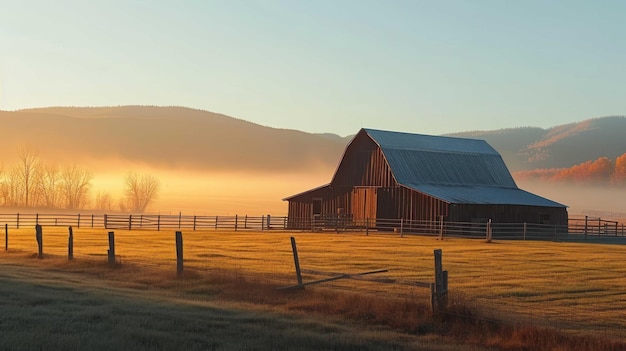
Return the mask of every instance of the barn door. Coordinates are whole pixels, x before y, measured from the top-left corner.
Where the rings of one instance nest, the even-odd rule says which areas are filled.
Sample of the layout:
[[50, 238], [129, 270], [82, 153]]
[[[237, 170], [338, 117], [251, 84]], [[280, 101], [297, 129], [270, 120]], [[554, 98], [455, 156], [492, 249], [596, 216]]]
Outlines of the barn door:
[[358, 187], [353, 189], [352, 196], [352, 214], [356, 223], [364, 223], [365, 219], [375, 219], [377, 216], [377, 188], [373, 187]]

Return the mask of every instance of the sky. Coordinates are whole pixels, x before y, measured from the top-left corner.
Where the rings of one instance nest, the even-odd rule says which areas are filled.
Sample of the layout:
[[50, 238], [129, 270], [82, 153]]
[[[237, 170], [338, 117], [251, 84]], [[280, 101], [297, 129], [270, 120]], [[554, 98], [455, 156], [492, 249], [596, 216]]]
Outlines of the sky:
[[182, 106], [220, 113], [272, 127], [351, 135], [362, 127], [427, 134], [533, 126], [545, 128], [595, 117], [626, 114], [626, 28], [623, 20], [626, 13], [626, 1], [444, 0], [439, 1], [367, 0], [198, 1], [78, 0], [0, 0], [0, 110], [55, 106], [107, 106], [130, 105]]

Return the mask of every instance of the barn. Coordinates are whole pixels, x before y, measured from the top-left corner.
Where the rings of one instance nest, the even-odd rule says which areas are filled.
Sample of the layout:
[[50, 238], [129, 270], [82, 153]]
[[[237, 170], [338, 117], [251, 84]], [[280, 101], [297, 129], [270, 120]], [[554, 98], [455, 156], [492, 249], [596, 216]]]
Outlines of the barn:
[[288, 226], [292, 228], [309, 228], [313, 220], [335, 219], [339, 218], [345, 223], [357, 225], [366, 221], [397, 220], [417, 221], [484, 222], [490, 219], [495, 223], [527, 223], [567, 225], [568, 217], [566, 206], [518, 188], [514, 180], [499, 153], [483, 140], [414, 134], [370, 129], [361, 129], [349, 143], [330, 183], [283, 199], [288, 202]]

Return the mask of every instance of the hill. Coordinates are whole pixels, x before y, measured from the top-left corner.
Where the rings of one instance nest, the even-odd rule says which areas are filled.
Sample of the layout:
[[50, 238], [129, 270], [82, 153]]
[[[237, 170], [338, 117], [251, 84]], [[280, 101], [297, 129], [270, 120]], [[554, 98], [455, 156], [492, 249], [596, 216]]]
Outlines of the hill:
[[451, 136], [466, 137], [484, 139], [498, 151], [500, 152], [511, 171], [557, 168], [567, 168], [602, 157], [607, 157], [613, 160], [626, 152], [626, 117], [620, 116], [612, 116], [590, 119], [580, 122], [557, 126], [546, 129], [529, 127], [506, 129], [491, 131], [474, 131], [450, 134]]
[[[217, 113], [181, 107], [120, 106], [116, 107], [56, 107], [21, 110], [12, 112], [0, 111], [0, 120], [3, 134], [0, 138], [0, 160], [5, 161], [16, 154], [16, 150], [23, 145], [28, 145], [40, 151], [42, 158], [63, 163], [76, 162], [98, 169], [116, 161], [170, 169], [240, 171], [302, 171], [312, 169], [335, 169], [351, 136], [344, 138], [331, 133], [313, 134], [294, 130], [271, 128]], [[448, 134], [452, 136], [484, 139], [500, 152], [512, 172], [539, 169], [568, 168], [603, 156], [613, 160], [626, 152], [626, 117], [614, 116], [591, 119], [545, 129], [533, 127], [525, 127], [486, 131], [472, 131]]]
[[294, 130], [271, 128], [216, 113], [179, 107], [122, 106], [116, 107], [79, 108], [40, 108], [12, 112], [0, 111], [0, 122], [3, 134], [0, 138], [0, 156], [4, 159], [14, 156], [20, 146], [27, 145], [39, 151], [43, 159], [67, 163], [69, 161], [87, 164], [96, 169], [110, 161], [144, 164], [168, 169], [223, 170], [245, 171], [250, 169], [268, 171], [298, 170], [317, 165], [324, 167], [335, 167], [341, 156], [346, 143], [345, 139], [333, 134], [312, 134]]

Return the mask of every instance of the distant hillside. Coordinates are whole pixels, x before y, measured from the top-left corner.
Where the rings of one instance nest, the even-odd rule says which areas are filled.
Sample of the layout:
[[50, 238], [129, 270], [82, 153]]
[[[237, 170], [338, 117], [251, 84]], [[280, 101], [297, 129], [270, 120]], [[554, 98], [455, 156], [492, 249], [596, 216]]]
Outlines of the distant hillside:
[[[316, 168], [335, 169], [351, 137], [341, 137], [331, 133], [314, 134], [293, 130], [270, 128], [224, 115], [205, 111], [179, 107], [122, 106], [118, 107], [57, 107], [23, 110], [12, 112], [0, 111], [0, 163], [6, 163], [7, 159], [15, 156], [20, 146], [29, 145], [39, 150], [44, 161], [85, 164], [93, 169], [110, 161], [122, 161], [127, 163], [152, 165], [156, 167], [204, 170], [269, 171], [308, 170]], [[511, 171], [558, 168], [567, 168], [603, 157], [613, 160], [626, 152], [626, 117], [615, 116], [592, 119], [546, 129], [526, 127], [488, 131], [474, 131], [450, 134], [454, 136], [484, 139], [500, 152]]]
[[42, 159], [65, 163], [72, 162], [87, 163], [92, 167], [113, 160], [152, 165], [159, 167], [205, 170], [259, 170], [270, 171], [301, 170], [313, 167], [336, 167], [347, 142], [344, 138], [330, 134], [311, 134], [293, 130], [271, 128], [216, 113], [179, 107], [122, 106], [118, 107], [74, 108], [46, 108], [23, 110], [12, 112], [0, 111], [0, 122], [2, 133], [0, 137], [0, 162], [14, 156], [20, 146], [28, 145], [40, 152]]
[[476, 138], [485, 140], [500, 152], [511, 171], [557, 168], [568, 168], [601, 157], [607, 157], [613, 160], [626, 152], [626, 117], [620, 116], [611, 116], [586, 120], [581, 122], [558, 126], [546, 129], [528, 127], [487, 131], [476, 131], [450, 134], [454, 136]]

